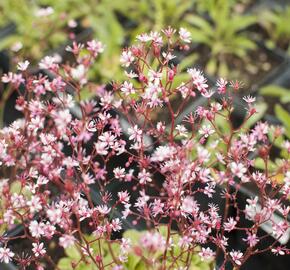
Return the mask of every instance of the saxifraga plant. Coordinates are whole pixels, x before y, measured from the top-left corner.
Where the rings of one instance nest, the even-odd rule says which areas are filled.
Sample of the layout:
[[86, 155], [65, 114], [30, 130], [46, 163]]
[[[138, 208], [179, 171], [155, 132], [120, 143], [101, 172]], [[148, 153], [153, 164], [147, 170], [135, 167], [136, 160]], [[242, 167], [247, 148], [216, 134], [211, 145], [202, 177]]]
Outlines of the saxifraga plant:
[[[182, 27], [178, 32], [170, 27], [161, 31], [137, 36], [137, 44], [123, 50], [120, 60], [126, 71], [127, 80], [123, 82], [113, 82], [111, 90], [98, 87], [87, 79], [88, 72], [95, 59], [104, 49], [101, 43], [96, 40], [66, 48], [76, 57], [76, 64], [58, 65], [53, 57], [45, 57], [38, 66], [47, 70], [55, 77], [50, 79], [43, 75], [31, 76], [26, 72], [29, 62], [18, 63], [19, 73], [11, 73], [3, 75], [2, 82], [11, 84], [19, 95], [16, 108], [23, 113], [23, 118], [2, 129], [0, 134], [1, 172], [5, 178], [1, 180], [1, 232], [20, 224], [24, 227], [23, 234], [10, 238], [5, 233], [1, 235], [0, 261], [6, 263], [12, 260], [24, 269], [29, 265], [37, 269], [44, 269], [45, 264], [58, 269], [57, 263], [48, 251], [47, 242], [53, 237], [61, 248], [75, 247], [80, 255], [71, 265], [73, 269], [83, 264], [98, 269], [135, 269], [125, 266], [132, 255], [144, 269], [195, 269], [191, 259], [198, 254], [200, 260], [209, 261], [209, 268], [214, 269], [213, 261], [219, 253], [222, 257], [221, 270], [228, 264], [239, 270], [250, 257], [265, 252], [271, 252], [277, 255], [289, 255], [289, 249], [278, 241], [290, 230], [287, 218], [290, 209], [287, 205], [290, 192], [289, 153], [274, 172], [268, 169], [272, 144], [283, 134], [282, 128], [261, 122], [249, 129], [246, 124], [256, 113], [255, 98], [248, 96], [244, 97], [247, 114], [243, 122], [238, 128], [234, 128], [230, 120], [233, 109], [233, 95], [240, 87], [239, 83], [221, 79], [217, 81], [217, 92], [221, 97], [220, 101], [213, 100], [214, 90], [209, 89], [207, 82], [201, 71], [195, 68], [188, 68], [188, 78], [173, 88], [175, 78], [179, 72], [178, 66], [170, 65], [176, 52], [186, 50], [191, 41], [190, 33]], [[123, 225], [130, 218], [133, 226], [144, 224], [146, 232], [130, 242], [130, 237], [114, 238], [113, 233], [122, 230]], [[176, 119], [186, 104], [200, 95], [208, 99], [208, 104], [199, 107], [184, 118], [182, 124], [176, 124]], [[249, 183], [258, 191], [255, 197], [248, 198], [242, 208], [237, 199], [238, 191]], [[228, 245], [234, 231], [240, 231], [245, 247], [241, 250], [234, 250]], [[156, 109], [162, 107], [168, 114], [169, 128], [162, 122], [155, 123], [151, 118]], [[74, 106], [74, 99], [65, 91], [68, 86], [74, 90], [75, 102], [79, 105], [81, 114], [79, 119], [74, 119], [69, 110]], [[17, 253], [13, 248], [11, 240], [29, 240], [32, 247]], [[88, 86], [98, 97], [98, 101], [81, 101], [81, 90]], [[124, 165], [116, 166], [110, 172], [108, 163], [119, 154], [125, 158]], [[225, 209], [220, 209], [212, 199], [220, 186], [223, 192], [217, 194], [225, 202]], [[112, 108], [128, 119], [129, 126], [123, 128], [119, 117], [111, 115]], [[227, 133], [222, 133], [216, 122], [222, 117], [230, 127]], [[260, 236], [259, 229], [264, 223], [271, 227], [271, 235]], [[108, 186], [114, 182], [119, 183], [116, 198], [108, 192]], [[177, 109], [173, 109], [170, 98], [177, 94], [182, 100]], [[265, 171], [254, 169], [255, 158], [261, 158], [265, 166]], [[90, 187], [100, 195], [101, 203], [94, 205]], [[265, 248], [260, 247], [266, 239], [273, 239], [271, 244]], [[110, 256], [105, 257], [101, 245], [107, 245]], [[200, 195], [207, 201], [206, 206], [196, 199]], [[283, 217], [279, 222], [273, 216], [277, 212]], [[272, 181], [278, 174], [282, 176], [283, 181]], [[20, 84], [25, 85], [25, 93], [18, 91]], [[123, 140], [122, 133], [130, 134], [128, 141]], [[91, 149], [86, 147], [91, 139], [95, 146]], [[240, 222], [246, 218], [250, 223], [245, 226]], [[89, 239], [85, 234], [88, 230], [92, 233]], [[121, 212], [121, 218], [114, 215], [117, 211]], [[130, 189], [122, 188], [129, 183]]]

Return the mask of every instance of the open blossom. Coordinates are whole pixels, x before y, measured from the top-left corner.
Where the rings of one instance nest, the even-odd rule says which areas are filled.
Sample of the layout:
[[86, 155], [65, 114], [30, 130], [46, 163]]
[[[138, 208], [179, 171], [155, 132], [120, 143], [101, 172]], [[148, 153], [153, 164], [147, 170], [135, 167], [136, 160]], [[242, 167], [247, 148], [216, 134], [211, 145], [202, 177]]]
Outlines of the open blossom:
[[233, 250], [233, 251], [230, 252], [230, 255], [235, 263], [238, 265], [241, 265], [242, 264], [241, 259], [242, 261], [243, 254], [242, 252]]
[[95, 58], [100, 52], [101, 54], [104, 50], [104, 46], [100, 41], [96, 40], [92, 40], [87, 42], [87, 47], [88, 51], [90, 51], [93, 55]]
[[152, 179], [149, 172], [147, 172], [144, 168], [140, 173], [139, 171], [138, 177], [140, 181], [140, 184], [146, 184], [148, 182], [152, 182]]
[[120, 61], [122, 65], [122, 66], [129, 67], [129, 66], [135, 59], [131, 51], [129, 50], [124, 50], [121, 55], [120, 60]]
[[152, 161], [158, 161], [160, 162], [165, 160], [169, 158], [176, 152], [174, 148], [167, 146], [159, 146], [155, 151], [151, 157]]
[[224, 227], [225, 231], [229, 231], [228, 232], [232, 231], [235, 227], [237, 223], [231, 216], [229, 219], [228, 217], [226, 224], [225, 222]]
[[183, 42], [188, 43], [192, 42], [191, 41], [191, 35], [189, 31], [188, 31], [184, 28], [180, 28], [179, 33], [180, 38]]
[[226, 92], [226, 87], [228, 83], [228, 81], [224, 80], [226, 79], [220, 78], [217, 82], [216, 84], [218, 88], [217, 89], [219, 94], [225, 94]]
[[31, 213], [34, 213], [40, 211], [42, 209], [42, 205], [40, 201], [40, 198], [37, 196], [32, 196], [30, 201], [27, 202], [27, 204], [29, 207]]
[[271, 251], [276, 255], [285, 255], [285, 252], [282, 247], [275, 247], [277, 248], [272, 248]]
[[156, 232], [147, 232], [141, 237], [140, 241], [141, 245], [146, 249], [147, 249], [152, 252], [161, 251], [163, 251], [165, 247], [166, 242], [162, 235], [160, 233]]
[[141, 129], [140, 130], [136, 124], [133, 128], [128, 128], [128, 132], [130, 136], [129, 139], [130, 140], [134, 140], [138, 142], [141, 142], [142, 137], [142, 133], [143, 133]]
[[112, 229], [112, 230], [116, 232], [116, 231], [120, 231], [122, 229], [121, 222], [119, 218], [114, 218], [116, 219], [113, 219], [110, 225], [110, 226]]
[[192, 79], [192, 81], [195, 86], [199, 91], [203, 93], [206, 92], [208, 87], [206, 78], [203, 75], [202, 71], [199, 70], [199, 69], [193, 68], [195, 69], [188, 69], [187, 72], [191, 75]]
[[0, 262], [3, 262], [7, 264], [10, 262], [12, 257], [14, 257], [15, 254], [8, 248], [6, 248], [0, 247]]
[[120, 191], [119, 193], [118, 191], [118, 196], [121, 203], [125, 204], [129, 202], [130, 198], [130, 196], [128, 192], [126, 191]]
[[30, 222], [29, 226], [29, 230], [32, 236], [36, 238], [40, 238], [44, 233], [43, 227], [43, 223], [42, 222], [38, 223], [38, 221], [34, 220]]
[[248, 243], [250, 247], [254, 247], [259, 241], [259, 240], [256, 234], [251, 234], [249, 232], [247, 238], [243, 239], [244, 241]]
[[39, 257], [43, 256], [46, 252], [46, 248], [45, 250], [44, 245], [43, 243], [32, 243], [33, 248], [32, 250], [35, 256], [35, 257]]
[[184, 198], [182, 204], [180, 208], [184, 213], [189, 214], [196, 215], [199, 210], [198, 204], [197, 203], [192, 197], [188, 196]]
[[201, 258], [202, 261], [206, 260], [210, 260], [214, 258], [215, 254], [216, 253], [209, 248], [210, 247], [206, 248], [202, 247], [202, 250], [198, 253]]
[[40, 61], [39, 66], [39, 68], [42, 69], [53, 69], [57, 67], [56, 61], [55, 57], [50, 56], [46, 56]]
[[243, 100], [247, 102], [249, 104], [255, 102], [256, 98], [249, 95], [244, 97], [243, 96]]
[[163, 208], [165, 205], [166, 204], [162, 203], [160, 199], [155, 199], [153, 203], [151, 205], [151, 209], [154, 217], [155, 217], [159, 214], [162, 214], [163, 212]]
[[233, 174], [240, 178], [244, 176], [243, 175], [247, 172], [247, 170], [244, 166], [244, 165], [240, 163], [232, 162], [230, 165], [231, 170]]
[[59, 238], [59, 242], [60, 246], [64, 247], [62, 248], [67, 248], [73, 245], [74, 245], [75, 241], [75, 240], [74, 236], [66, 234], [63, 235]]
[[206, 138], [213, 134], [214, 132], [215, 134], [215, 130], [209, 125], [203, 125], [199, 131], [199, 133], [205, 137]]
[[126, 174], [125, 173], [125, 168], [118, 167], [113, 170], [114, 176], [116, 179], [124, 179]]
[[23, 62], [19, 62], [17, 66], [18, 70], [23, 71], [25, 71], [28, 67], [30, 63], [30, 62], [26, 60]]
[[128, 95], [136, 93], [135, 92], [135, 90], [133, 84], [129, 82], [125, 81], [122, 85], [121, 90], [124, 94], [128, 96]]

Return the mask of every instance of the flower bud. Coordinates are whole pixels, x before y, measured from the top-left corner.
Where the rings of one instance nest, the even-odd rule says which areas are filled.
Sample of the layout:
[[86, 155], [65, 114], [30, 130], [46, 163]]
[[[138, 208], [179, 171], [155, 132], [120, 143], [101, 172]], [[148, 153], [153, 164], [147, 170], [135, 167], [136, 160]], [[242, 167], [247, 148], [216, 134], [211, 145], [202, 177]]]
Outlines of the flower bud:
[[266, 159], [268, 157], [269, 153], [269, 148], [267, 146], [263, 146], [259, 148], [258, 152], [259, 156], [263, 159]]

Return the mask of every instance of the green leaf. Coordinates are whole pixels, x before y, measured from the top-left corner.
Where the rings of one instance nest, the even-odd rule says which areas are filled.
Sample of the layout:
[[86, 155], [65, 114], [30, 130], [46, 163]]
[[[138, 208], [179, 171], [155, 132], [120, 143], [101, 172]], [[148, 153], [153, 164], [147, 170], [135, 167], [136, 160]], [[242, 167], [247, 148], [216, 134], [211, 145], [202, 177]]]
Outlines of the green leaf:
[[[255, 168], [263, 170], [265, 170], [265, 163], [263, 159], [261, 158], [257, 158], [254, 160], [254, 164]], [[271, 172], [275, 172], [277, 168], [277, 165], [273, 162], [269, 160], [268, 161], [268, 170]]]
[[215, 35], [214, 34], [214, 30], [212, 26], [203, 18], [199, 16], [195, 15], [189, 15], [185, 17], [185, 20], [189, 23], [201, 29], [207, 34], [211, 36]]
[[77, 260], [81, 258], [81, 255], [79, 251], [75, 245], [71, 246], [65, 249], [65, 253], [66, 253], [68, 257], [73, 258]]
[[70, 258], [61, 258], [58, 263], [58, 265], [57, 265], [59, 269], [64, 270], [73, 270], [73, 269], [71, 265], [72, 259]]
[[274, 109], [277, 117], [283, 124], [286, 130], [286, 135], [289, 139], [290, 137], [290, 115], [281, 105], [277, 104], [276, 104]]
[[128, 256], [128, 260], [125, 265], [127, 267], [125, 268], [129, 270], [133, 269], [136, 269], [136, 267], [140, 262], [141, 258], [137, 256], [134, 254], [129, 254]]
[[265, 96], [278, 97], [284, 103], [290, 102], [290, 93], [289, 89], [276, 85], [268, 85], [266, 86], [261, 88], [259, 93]]

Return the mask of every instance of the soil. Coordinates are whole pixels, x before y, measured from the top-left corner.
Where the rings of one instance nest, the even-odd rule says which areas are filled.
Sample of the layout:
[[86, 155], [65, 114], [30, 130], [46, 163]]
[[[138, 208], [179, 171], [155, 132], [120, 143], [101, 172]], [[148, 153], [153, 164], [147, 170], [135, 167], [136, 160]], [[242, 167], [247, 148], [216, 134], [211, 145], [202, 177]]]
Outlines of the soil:
[[[246, 57], [242, 59], [234, 56], [233, 55], [225, 57], [225, 62], [227, 65], [230, 72], [228, 80], [236, 80], [241, 81], [244, 85], [243, 89], [255, 88], [263, 78], [265, 78], [270, 72], [281, 64], [284, 60], [281, 56], [277, 55], [272, 52], [261, 46], [257, 45], [257, 49], [248, 53]], [[211, 54], [209, 48], [205, 46], [200, 46], [197, 51], [198, 55], [202, 55], [202, 58], [199, 58], [196, 64], [206, 71], [205, 69], [206, 65], [211, 57]], [[219, 74], [215, 73], [216, 74], [209, 74], [210, 76], [219, 77]]]

